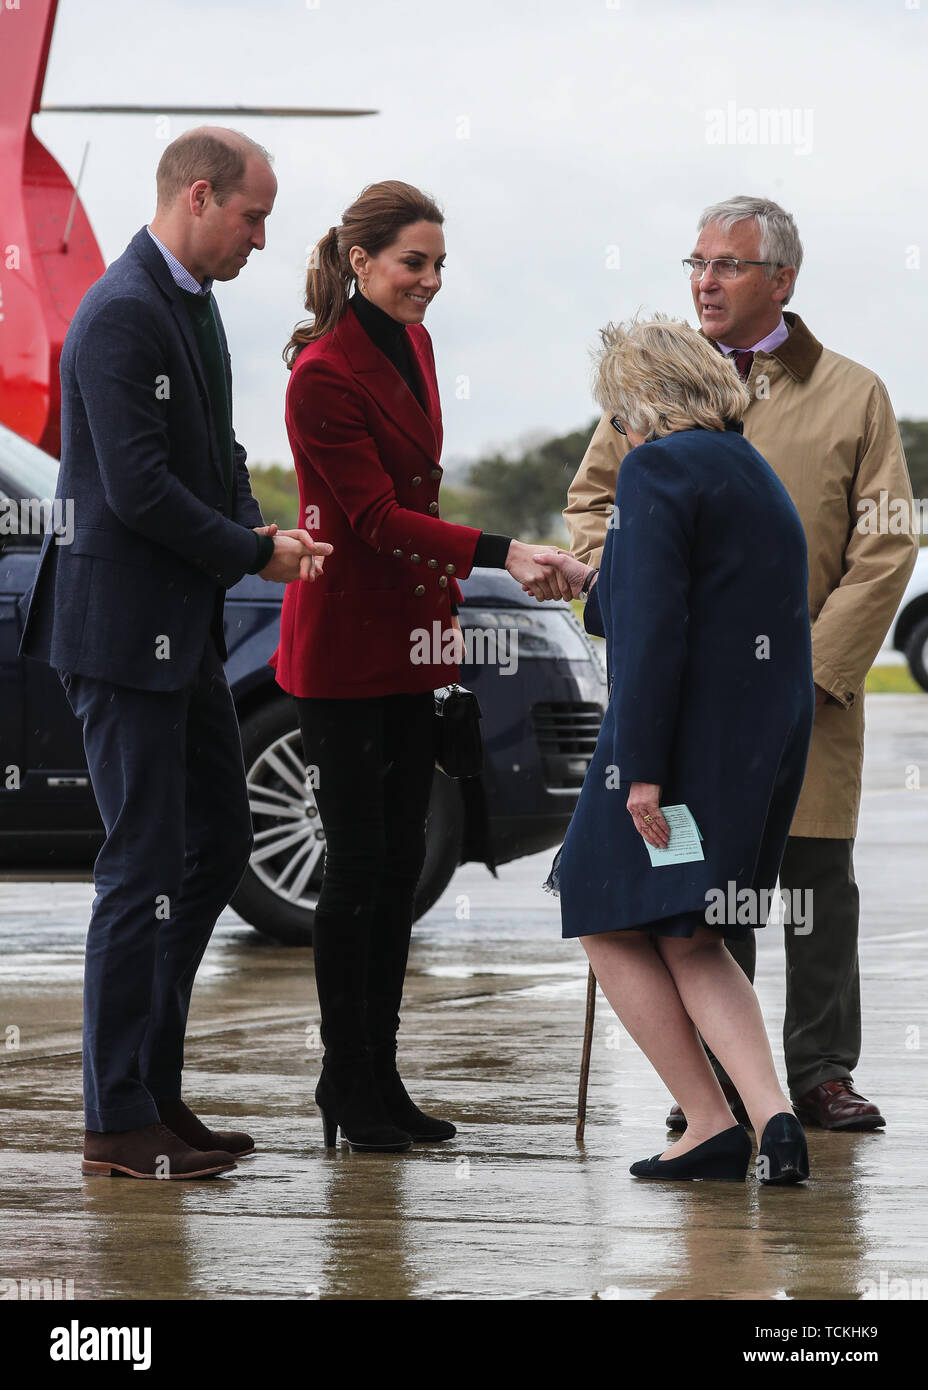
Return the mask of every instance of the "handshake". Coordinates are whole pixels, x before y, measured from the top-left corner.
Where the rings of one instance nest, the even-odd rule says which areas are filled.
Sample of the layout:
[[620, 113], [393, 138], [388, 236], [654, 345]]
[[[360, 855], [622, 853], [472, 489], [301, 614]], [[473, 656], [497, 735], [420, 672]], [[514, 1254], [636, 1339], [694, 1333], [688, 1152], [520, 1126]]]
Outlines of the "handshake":
[[314, 581], [317, 573], [322, 573], [324, 557], [330, 555], [333, 549], [332, 544], [322, 541], [314, 541], [306, 530], [300, 529], [280, 531], [275, 523], [254, 529], [257, 534], [271, 536], [274, 540], [274, 551], [270, 560], [260, 572], [260, 577], [266, 581], [288, 583], [297, 579]]
[[[591, 568], [565, 551], [529, 545], [517, 540], [511, 540], [504, 568], [522, 585], [525, 592], [530, 593], [539, 601], [576, 598]], [[270, 560], [260, 572], [260, 577], [266, 581], [288, 583], [297, 579], [313, 581], [323, 570], [324, 560], [334, 550], [330, 543], [314, 540], [305, 529], [280, 531], [275, 523], [255, 529], [258, 534], [274, 537], [274, 551]]]
[[586, 565], [568, 552], [536, 546], [513, 540], [509, 546], [505, 568], [522, 586], [524, 591], [532, 594], [538, 600], [578, 598], [581, 587], [593, 567]]

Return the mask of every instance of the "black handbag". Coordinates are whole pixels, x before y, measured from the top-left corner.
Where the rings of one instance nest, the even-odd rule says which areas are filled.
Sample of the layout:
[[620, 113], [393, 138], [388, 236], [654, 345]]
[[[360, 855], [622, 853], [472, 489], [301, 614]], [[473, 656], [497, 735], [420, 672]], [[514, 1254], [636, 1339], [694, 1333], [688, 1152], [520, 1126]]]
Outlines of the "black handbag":
[[481, 718], [479, 703], [475, 694], [457, 683], [434, 690], [435, 762], [448, 778], [458, 779], [476, 776], [483, 770], [483, 749], [479, 722]]

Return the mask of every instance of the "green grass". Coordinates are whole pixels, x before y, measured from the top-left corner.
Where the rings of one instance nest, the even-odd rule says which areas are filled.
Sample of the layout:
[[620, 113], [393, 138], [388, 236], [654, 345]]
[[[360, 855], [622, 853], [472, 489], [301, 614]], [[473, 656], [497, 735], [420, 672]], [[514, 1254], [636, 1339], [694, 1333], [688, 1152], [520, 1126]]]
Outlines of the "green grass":
[[866, 679], [866, 693], [924, 693], [913, 678], [907, 666], [897, 665], [880, 665], [872, 667]]

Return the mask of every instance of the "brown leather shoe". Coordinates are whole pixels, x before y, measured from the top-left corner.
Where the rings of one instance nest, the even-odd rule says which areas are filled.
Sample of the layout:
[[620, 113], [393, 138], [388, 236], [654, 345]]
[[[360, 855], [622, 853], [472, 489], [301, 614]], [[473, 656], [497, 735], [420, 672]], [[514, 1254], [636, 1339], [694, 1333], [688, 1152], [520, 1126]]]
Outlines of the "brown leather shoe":
[[158, 1103], [159, 1114], [163, 1123], [188, 1145], [202, 1151], [223, 1151], [237, 1158], [249, 1155], [255, 1151], [255, 1142], [248, 1133], [231, 1131], [210, 1131], [182, 1100]]
[[815, 1126], [828, 1130], [872, 1130], [885, 1125], [885, 1120], [876, 1104], [869, 1101], [853, 1089], [853, 1082], [851, 1077], [824, 1082], [793, 1103], [793, 1108], [803, 1124]]
[[[734, 1086], [729, 1081], [720, 1081], [721, 1088], [737, 1122], [749, 1129], [752, 1128], [750, 1120], [739, 1094]], [[680, 1106], [675, 1104], [670, 1111], [666, 1119], [666, 1127], [673, 1131], [684, 1131], [687, 1127], [687, 1121]]]
[[170, 1180], [205, 1178], [236, 1168], [235, 1158], [229, 1153], [222, 1151], [203, 1152], [188, 1145], [162, 1123], [125, 1131], [102, 1132], [85, 1131], [82, 1170], [85, 1175], [117, 1176], [121, 1174], [137, 1179]]

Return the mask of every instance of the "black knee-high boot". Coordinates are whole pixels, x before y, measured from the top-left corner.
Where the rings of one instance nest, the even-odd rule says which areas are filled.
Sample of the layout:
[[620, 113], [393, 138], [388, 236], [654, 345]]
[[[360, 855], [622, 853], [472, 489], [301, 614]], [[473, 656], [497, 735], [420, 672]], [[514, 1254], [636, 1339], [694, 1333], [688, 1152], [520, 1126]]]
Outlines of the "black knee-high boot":
[[370, 925], [367, 913], [336, 913], [317, 908], [314, 925], [314, 962], [321, 1017], [321, 1034], [324, 1047], [323, 1070], [314, 1095], [322, 1116], [326, 1147], [334, 1147], [338, 1127], [353, 1150], [400, 1152], [411, 1147], [412, 1135], [392, 1119], [375, 1075], [367, 1043], [365, 1016], [365, 992]]
[[412, 924], [412, 902], [415, 883], [389, 874], [385, 880], [385, 890], [377, 906], [368, 959], [366, 1029], [375, 1081], [392, 1122], [410, 1134], [415, 1142], [438, 1142], [455, 1137], [456, 1131], [454, 1124], [423, 1113], [409, 1097], [396, 1065], [397, 1036]]

